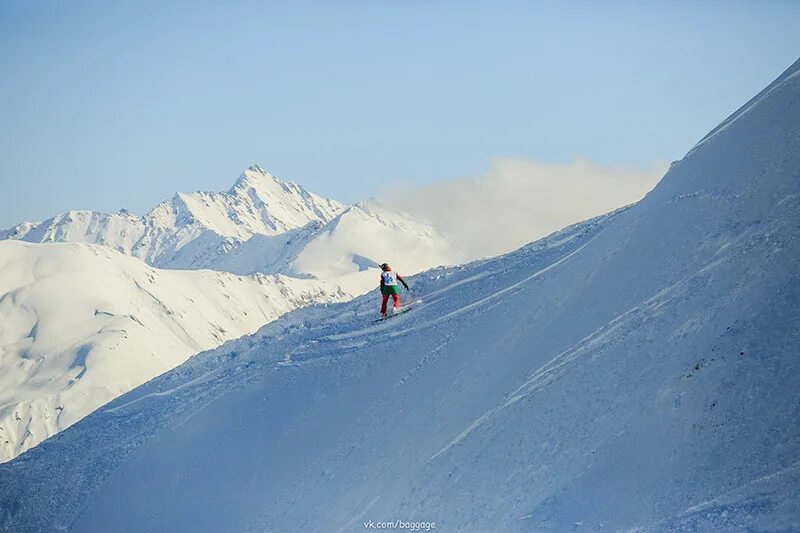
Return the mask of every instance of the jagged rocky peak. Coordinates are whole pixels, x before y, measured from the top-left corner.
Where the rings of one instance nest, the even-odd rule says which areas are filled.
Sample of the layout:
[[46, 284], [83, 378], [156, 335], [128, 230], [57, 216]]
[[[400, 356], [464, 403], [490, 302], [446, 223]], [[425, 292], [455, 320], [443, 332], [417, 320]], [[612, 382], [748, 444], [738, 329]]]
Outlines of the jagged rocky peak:
[[299, 217], [299, 219], [288, 224], [287, 228], [302, 226], [310, 220], [320, 220], [324, 222], [332, 219], [345, 209], [344, 205], [334, 200], [310, 192], [297, 183], [282, 180], [257, 165], [251, 165], [240, 176], [229, 193], [253, 202], [259, 207], [265, 207], [273, 214], [279, 217], [288, 216], [290, 220]]

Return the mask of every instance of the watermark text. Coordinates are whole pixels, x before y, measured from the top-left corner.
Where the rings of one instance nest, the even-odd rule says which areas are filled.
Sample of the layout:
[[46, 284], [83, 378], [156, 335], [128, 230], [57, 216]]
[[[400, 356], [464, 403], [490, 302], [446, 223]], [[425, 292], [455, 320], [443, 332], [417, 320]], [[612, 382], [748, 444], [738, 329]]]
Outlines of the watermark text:
[[363, 523], [365, 529], [396, 529], [413, 532], [426, 531], [430, 531], [436, 528], [436, 521], [403, 521], [405, 520], [378, 521], [370, 520]]

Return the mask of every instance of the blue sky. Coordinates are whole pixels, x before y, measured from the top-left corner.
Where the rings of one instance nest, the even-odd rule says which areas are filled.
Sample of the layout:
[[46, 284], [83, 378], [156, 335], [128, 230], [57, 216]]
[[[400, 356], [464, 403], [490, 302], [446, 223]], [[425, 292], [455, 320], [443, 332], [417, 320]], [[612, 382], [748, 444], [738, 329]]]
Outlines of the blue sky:
[[800, 2], [535, 2], [49, 2], [31, 1], [0, 4], [0, 177], [0, 226], [44, 218], [66, 209], [129, 210], [141, 213], [178, 190], [227, 190], [241, 170], [252, 162], [319, 193], [345, 201], [355, 201], [400, 183], [413, 187], [484, 173], [495, 158], [515, 158], [547, 163], [566, 163], [580, 156], [600, 165], [626, 165], [642, 168], [681, 157], [700, 137], [789, 66], [800, 54]]

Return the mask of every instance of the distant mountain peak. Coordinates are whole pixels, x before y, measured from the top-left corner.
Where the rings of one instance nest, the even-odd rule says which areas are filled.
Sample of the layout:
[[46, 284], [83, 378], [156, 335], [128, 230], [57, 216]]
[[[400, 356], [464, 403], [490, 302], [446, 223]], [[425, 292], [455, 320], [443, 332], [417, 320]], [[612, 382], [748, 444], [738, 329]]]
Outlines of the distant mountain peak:
[[178, 268], [205, 268], [213, 266], [225, 242], [231, 239], [243, 242], [256, 235], [274, 236], [305, 227], [311, 223], [327, 223], [342, 212], [345, 206], [335, 201], [312, 193], [295, 183], [281, 180], [254, 163], [241, 173], [231, 189], [224, 192], [177, 192], [171, 198], [160, 203], [142, 217], [122, 211], [113, 215], [90, 211], [73, 210], [56, 215], [41, 223], [24, 223], [0, 232], [0, 239], [14, 239], [32, 242], [83, 242], [107, 245], [121, 252], [139, 257], [154, 266]]
[[233, 193], [238, 189], [266, 184], [276, 184], [280, 186], [286, 185], [301, 188], [301, 186], [293, 182], [282, 180], [275, 175], [256, 164], [253, 164], [246, 168], [239, 176], [232, 187], [228, 192]]

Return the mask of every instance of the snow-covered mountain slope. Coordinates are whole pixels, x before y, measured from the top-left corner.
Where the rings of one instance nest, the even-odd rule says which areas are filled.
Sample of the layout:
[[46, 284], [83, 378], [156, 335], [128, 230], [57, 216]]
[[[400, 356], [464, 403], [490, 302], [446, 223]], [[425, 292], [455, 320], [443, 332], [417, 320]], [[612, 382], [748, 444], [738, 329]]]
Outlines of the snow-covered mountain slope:
[[397, 210], [375, 200], [371, 200], [351, 206], [315, 233], [291, 260], [286, 268], [288, 272], [298, 275], [310, 275], [317, 278], [334, 280], [352, 293], [361, 294], [374, 287], [379, 277], [379, 265], [390, 258], [401, 273], [416, 273], [435, 266], [449, 264], [458, 253], [447, 238], [430, 226], [401, 211]]
[[443, 531], [629, 530], [790, 531], [800, 522], [800, 422], [797, 384], [800, 379], [800, 275], [800, 61], [722, 129], [671, 168], [660, 184], [638, 204], [493, 260], [425, 273], [409, 280], [423, 299], [408, 313], [374, 324], [375, 294], [324, 309], [315, 307], [294, 311], [250, 336], [203, 354], [122, 397], [0, 469], [0, 525], [11, 531], [41, 531], [70, 528], [74, 531], [362, 531], [368, 521], [434, 522]]
[[[148, 264], [168, 268], [209, 269], [243, 275], [258, 274], [256, 290], [245, 289], [253, 280], [241, 280], [242, 293], [224, 302], [244, 311], [256, 306], [264, 311], [227, 327], [215, 342], [185, 343], [178, 350], [170, 339], [159, 346], [159, 336], [137, 335], [125, 339], [124, 352], [142, 358], [142, 353], [157, 353], [155, 365], [144, 365], [132, 379], [126, 362], [116, 366], [120, 357], [108, 358], [102, 379], [85, 379], [73, 389], [71, 378], [80, 365], [63, 366], [62, 361], [87, 355], [80, 351], [92, 343], [82, 337], [87, 331], [97, 335], [104, 318], [81, 324], [81, 334], [69, 333], [61, 326], [30, 331], [9, 329], [3, 349], [9, 353], [0, 363], [0, 372], [13, 366], [17, 371], [6, 374], [8, 388], [0, 398], [0, 462], [11, 458], [71, 424], [114, 397], [184, 361], [190, 355], [256, 329], [266, 321], [301, 304], [331, 301], [331, 291], [340, 300], [364, 293], [377, 284], [379, 262], [396, 257], [403, 272], [412, 273], [448, 262], [455, 254], [447, 240], [433, 229], [405, 214], [376, 203], [347, 207], [308, 192], [296, 184], [283, 182], [254, 165], [243, 173], [228, 193], [178, 193], [171, 201], [163, 202], [141, 218], [124, 211], [111, 215], [93, 212], [68, 212], [41, 223], [25, 223], [0, 233], [0, 240], [40, 243], [68, 242], [99, 245], [145, 260]], [[51, 266], [46, 275], [66, 282], [52, 297], [59, 303], [48, 310], [51, 324], [71, 324], [74, 318], [69, 304], [90, 308], [105, 288], [100, 284], [71, 294], [69, 302], [58, 299], [69, 289], [69, 281], [59, 273], [54, 253], [65, 253], [62, 248], [22, 248], [0, 245], [0, 263], [11, 269], [24, 249], [28, 267], [43, 261]], [[124, 261], [111, 253], [98, 263], [96, 252], [83, 251], [64, 263], [70, 275], [80, 271], [79, 260], [86, 258], [84, 281], [97, 270], [117, 280], [116, 268], [135, 269], [140, 279], [147, 268], [138, 261]], [[33, 342], [49, 348], [35, 364], [14, 346]], [[285, 297], [270, 300], [270, 305], [264, 306], [266, 276], [273, 276], [274, 287], [288, 287]], [[124, 306], [132, 301], [129, 291], [106, 294], [107, 301]], [[166, 299], [161, 310], [166, 317], [182, 313], [185, 307], [172, 308]], [[21, 288], [25, 278], [8, 278], [7, 294]], [[194, 274], [161, 274], [162, 279], [196, 279]], [[19, 310], [13, 304], [6, 311], [11, 318]], [[47, 294], [41, 293], [37, 305], [46, 305]], [[202, 310], [194, 310], [187, 320], [202, 316]], [[300, 282], [284, 275], [307, 280], [316, 279], [318, 283]], [[20, 265], [14, 266], [17, 276], [25, 274]], [[47, 371], [47, 382], [35, 374]], [[113, 342], [104, 329], [101, 338]], [[94, 387], [89, 395], [84, 392], [84, 386]], [[228, 275], [219, 279], [241, 279]], [[21, 396], [29, 403], [19, 405]]]
[[0, 230], [0, 240], [15, 239], [21, 239], [32, 229], [40, 224], [39, 222], [24, 222], [12, 227], [4, 230]]
[[105, 247], [81, 244], [32, 244], [5, 240], [0, 243], [0, 461], [6, 461], [77, 421], [101, 405], [185, 361], [190, 356], [252, 331], [290, 310], [309, 303], [337, 301], [350, 297], [333, 285], [314, 280], [298, 280], [279, 275], [242, 277], [222, 272], [159, 270]]
[[230, 249], [214, 262], [215, 269], [238, 273], [249, 273], [253, 265], [258, 264], [258, 272], [282, 273], [301, 278], [311, 277], [335, 282], [353, 294], [362, 294], [374, 287], [379, 276], [378, 264], [395, 257], [405, 272], [414, 273], [433, 267], [450, 263], [457, 253], [448, 239], [429, 225], [413, 218], [408, 214], [385, 205], [375, 200], [369, 200], [349, 207], [326, 224], [315, 222], [277, 236], [255, 236]]
[[[257, 166], [252, 166], [243, 173], [228, 192], [216, 193], [210, 192], [178, 193], [171, 200], [163, 202], [141, 217], [122, 211], [112, 215], [88, 211], [73, 211], [59, 215], [40, 223], [24, 223], [4, 231], [0, 237], [35, 242], [80, 242], [106, 245], [118, 251], [141, 258], [151, 265], [164, 268], [213, 268], [218, 257], [253, 236], [277, 236], [310, 224], [328, 222], [345, 208], [339, 203], [316, 195], [293, 183], [281, 181]], [[250, 268], [248, 273], [258, 269]]]

